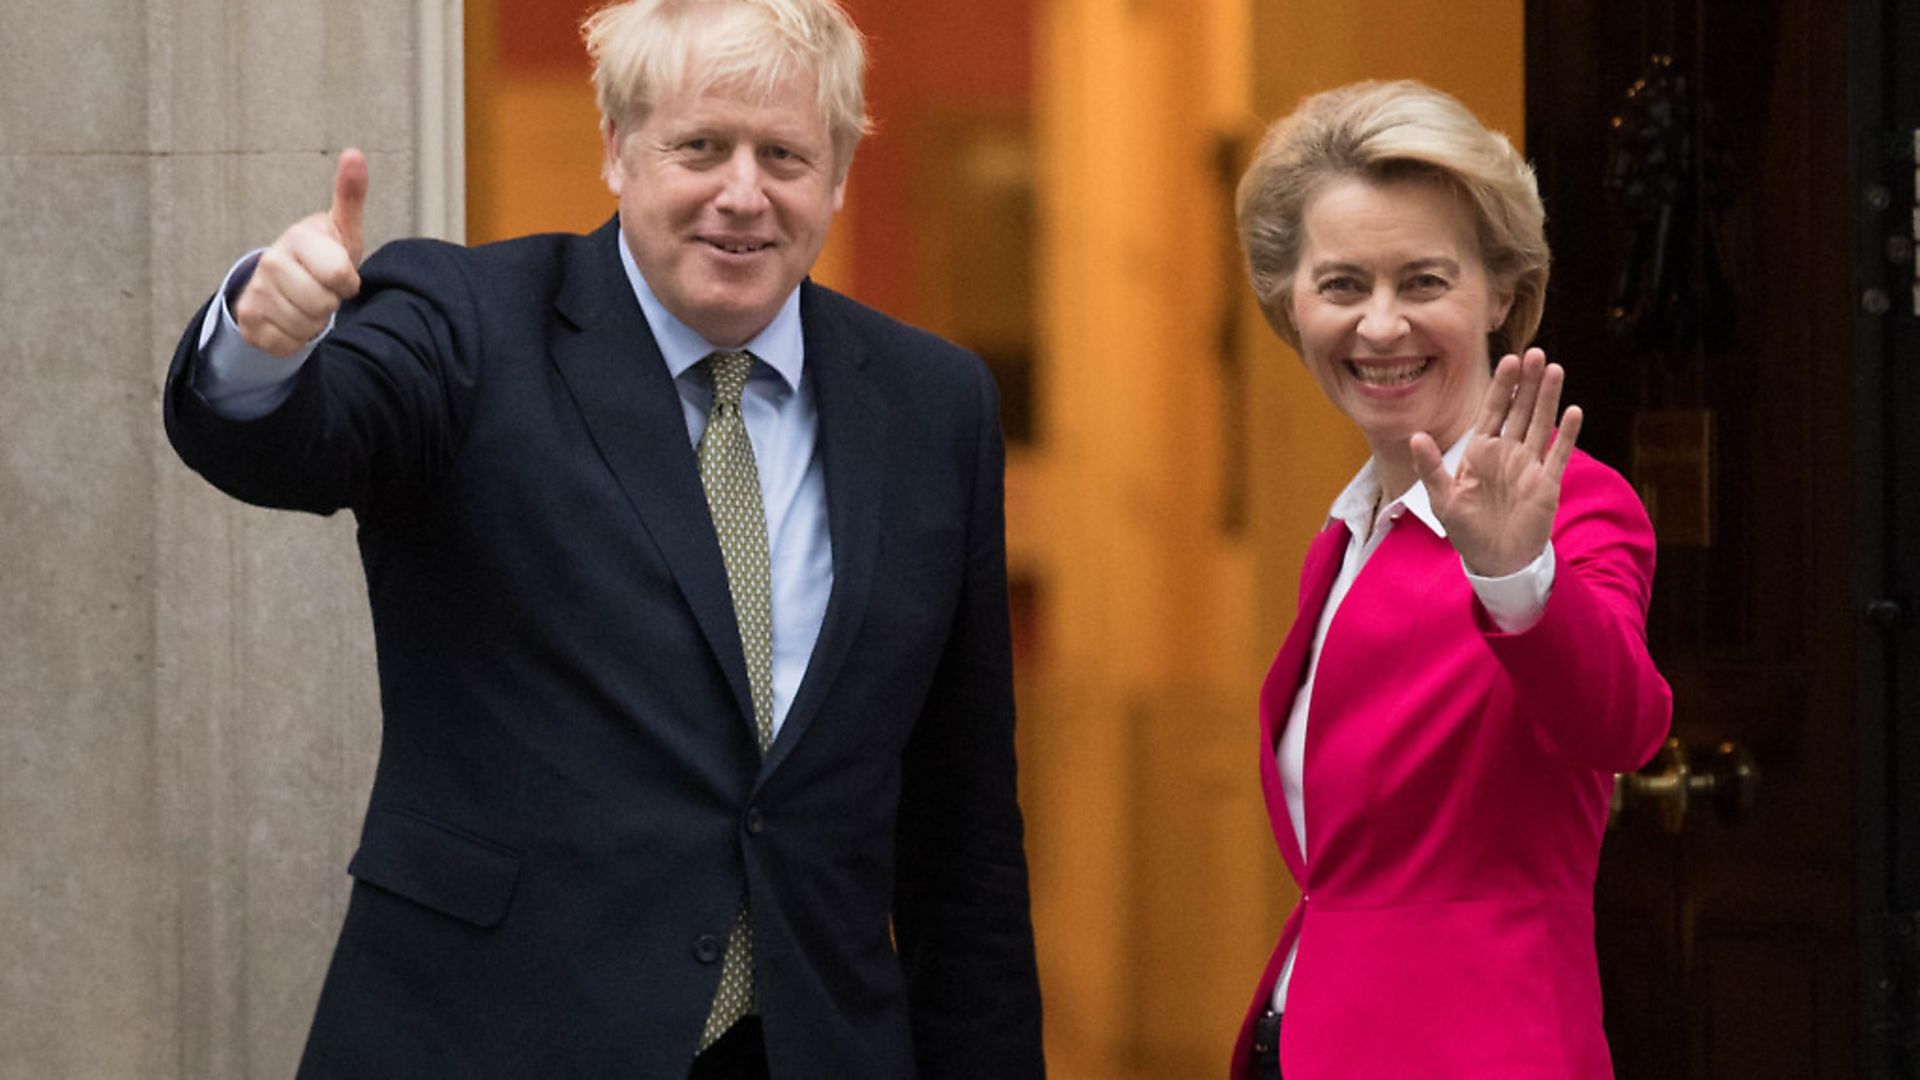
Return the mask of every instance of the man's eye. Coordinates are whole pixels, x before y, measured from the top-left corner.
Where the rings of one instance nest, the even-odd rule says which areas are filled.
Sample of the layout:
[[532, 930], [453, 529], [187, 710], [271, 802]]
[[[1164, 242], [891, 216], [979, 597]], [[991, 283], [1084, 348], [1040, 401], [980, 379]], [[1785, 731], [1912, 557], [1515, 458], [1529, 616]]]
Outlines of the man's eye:
[[790, 150], [785, 147], [776, 145], [766, 147], [763, 152], [769, 157], [781, 161], [790, 160], [796, 157]]

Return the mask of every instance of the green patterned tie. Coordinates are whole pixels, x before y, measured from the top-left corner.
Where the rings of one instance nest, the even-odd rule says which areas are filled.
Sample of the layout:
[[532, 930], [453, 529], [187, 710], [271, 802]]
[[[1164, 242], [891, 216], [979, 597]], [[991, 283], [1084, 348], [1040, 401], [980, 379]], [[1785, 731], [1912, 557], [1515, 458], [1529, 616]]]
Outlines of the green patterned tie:
[[[770, 560], [764, 507], [752, 445], [740, 411], [741, 395], [755, 358], [745, 351], [716, 352], [705, 359], [714, 387], [707, 423], [697, 449], [700, 474], [719, 541], [745, 656], [759, 748], [763, 754], [772, 741]], [[751, 930], [744, 898], [737, 912], [722, 963], [721, 980], [698, 1047], [705, 1050], [751, 1009], [754, 989]]]

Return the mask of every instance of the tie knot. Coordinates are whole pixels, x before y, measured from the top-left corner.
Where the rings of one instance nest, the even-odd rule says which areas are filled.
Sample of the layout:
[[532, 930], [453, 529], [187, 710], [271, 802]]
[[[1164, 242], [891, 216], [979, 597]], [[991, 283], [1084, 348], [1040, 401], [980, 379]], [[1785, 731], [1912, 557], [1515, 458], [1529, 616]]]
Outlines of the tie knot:
[[739, 407], [744, 387], [754, 359], [750, 353], [743, 351], [718, 351], [709, 355], [706, 359], [710, 374], [715, 406], [724, 405], [735, 409]]

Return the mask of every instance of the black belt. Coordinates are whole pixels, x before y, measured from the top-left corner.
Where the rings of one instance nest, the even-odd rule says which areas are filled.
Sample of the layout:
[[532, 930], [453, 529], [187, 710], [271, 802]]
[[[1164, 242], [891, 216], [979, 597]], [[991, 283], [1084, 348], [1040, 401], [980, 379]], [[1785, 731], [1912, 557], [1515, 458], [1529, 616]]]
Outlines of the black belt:
[[1282, 1016], [1269, 1005], [1256, 1020], [1253, 1030], [1251, 1048], [1252, 1077], [1256, 1080], [1282, 1080], [1279, 1061], [1279, 1040]]

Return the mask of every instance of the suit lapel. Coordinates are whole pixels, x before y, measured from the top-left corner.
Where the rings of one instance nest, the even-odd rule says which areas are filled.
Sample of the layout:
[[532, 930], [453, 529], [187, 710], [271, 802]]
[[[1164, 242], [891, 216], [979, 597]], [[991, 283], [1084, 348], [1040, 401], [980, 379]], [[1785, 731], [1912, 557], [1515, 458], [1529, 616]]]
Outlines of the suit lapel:
[[753, 715], [744, 658], [725, 573], [677, 390], [622, 268], [616, 244], [617, 218], [575, 246], [556, 304], [562, 319], [555, 329], [549, 350], [579, 409], [594, 442], [637, 516], [667, 563], [702, 632], [721, 663], [750, 734]]
[[1263, 711], [1263, 732], [1270, 750], [1277, 745], [1286, 717], [1305, 672], [1305, 662], [1325, 604], [1343, 561], [1350, 534], [1343, 523], [1334, 521], [1316, 535], [1303, 562], [1297, 613], [1289, 632], [1275, 658], [1262, 688]]
[[1305, 663], [1326, 602], [1343, 561], [1350, 534], [1345, 525], [1337, 521], [1328, 525], [1312, 542], [1303, 564], [1299, 602], [1296, 616], [1262, 686], [1259, 709], [1262, 744], [1261, 772], [1263, 791], [1276, 838], [1295, 881], [1304, 881], [1304, 859], [1297, 843], [1278, 772], [1276, 753], [1278, 742], [1305, 673]]
[[821, 630], [799, 688], [762, 770], [762, 780], [782, 763], [816, 717], [827, 692], [844, 661], [866, 611], [874, 574], [886, 485], [885, 426], [888, 420], [884, 403], [867, 372], [863, 344], [824, 302], [820, 288], [809, 281], [802, 284], [801, 303], [805, 356], [805, 379], [812, 383], [819, 420], [818, 444], [823, 466], [834, 578]]

